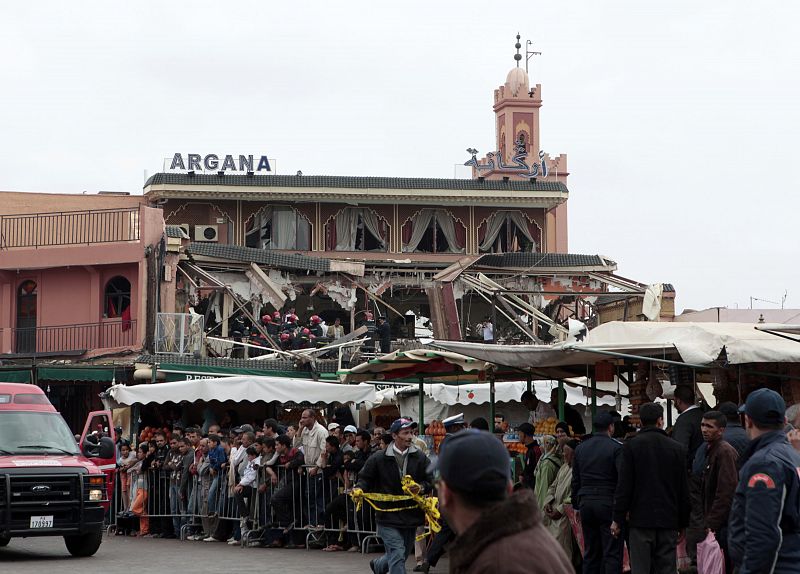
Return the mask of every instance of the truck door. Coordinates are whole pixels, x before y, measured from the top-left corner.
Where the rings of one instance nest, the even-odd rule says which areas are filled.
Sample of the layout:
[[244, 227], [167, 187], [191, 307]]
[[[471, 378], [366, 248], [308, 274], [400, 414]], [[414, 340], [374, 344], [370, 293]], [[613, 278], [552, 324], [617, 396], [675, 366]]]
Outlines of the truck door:
[[[103, 411], [94, 411], [89, 413], [82, 433], [79, 446], [83, 451], [83, 446], [86, 440], [87, 436], [94, 434], [97, 438], [108, 437], [116, 443], [116, 439], [111, 411], [105, 410]], [[94, 456], [90, 457], [91, 459], [107, 477], [107, 490], [110, 498], [114, 490], [114, 478], [116, 470], [116, 449], [112, 458], [101, 458]]]

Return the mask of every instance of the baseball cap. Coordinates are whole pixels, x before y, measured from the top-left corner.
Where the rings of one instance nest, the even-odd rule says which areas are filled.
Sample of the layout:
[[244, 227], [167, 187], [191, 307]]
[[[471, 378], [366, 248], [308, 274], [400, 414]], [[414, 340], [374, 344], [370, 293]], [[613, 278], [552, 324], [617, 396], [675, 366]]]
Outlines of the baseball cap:
[[239, 434], [247, 432], [254, 432], [254, 430], [252, 426], [248, 424], [244, 424], [239, 426], [232, 429], [233, 434], [234, 433]]
[[464, 426], [466, 423], [463, 412], [450, 417], [446, 418], [442, 421], [445, 428], [449, 426], [456, 425], [460, 425]]
[[355, 426], [351, 425], [347, 425], [344, 429], [344, 433], [355, 433], [357, 432], [357, 428]]
[[729, 418], [734, 417], [738, 418], [739, 414], [738, 406], [734, 402], [728, 401], [722, 403], [718, 405], [717, 410]]
[[417, 423], [407, 418], [400, 418], [395, 420], [392, 424], [389, 429], [389, 433], [396, 433], [403, 429], [408, 428], [415, 428], [417, 425]]
[[328, 424], [327, 429], [330, 431], [339, 428], [340, 426], [339, 424], [335, 422], [332, 422]]
[[535, 426], [530, 423], [526, 422], [521, 424], [517, 427], [517, 431], [523, 432], [527, 435], [531, 436], [535, 434]]
[[739, 413], [743, 413], [747, 415], [755, 422], [760, 424], [773, 425], [782, 424], [785, 419], [785, 413], [786, 407], [785, 402], [779, 394], [769, 389], [763, 388], [752, 392], [748, 396], [744, 405], [739, 407]]
[[491, 434], [472, 429], [468, 429], [445, 438], [442, 444], [439, 456], [431, 470], [437, 471], [446, 484], [459, 493], [479, 495], [491, 500], [504, 498], [511, 476], [510, 454], [500, 441]]

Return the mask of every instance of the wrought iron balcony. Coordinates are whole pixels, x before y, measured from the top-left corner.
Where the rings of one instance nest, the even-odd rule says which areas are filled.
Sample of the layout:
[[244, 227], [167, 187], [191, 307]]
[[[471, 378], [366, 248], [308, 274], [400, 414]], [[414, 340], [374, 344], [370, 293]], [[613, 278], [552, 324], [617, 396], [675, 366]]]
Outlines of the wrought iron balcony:
[[109, 320], [99, 323], [76, 324], [57, 326], [42, 326], [27, 328], [0, 329], [0, 353], [19, 355], [36, 355], [81, 354], [94, 349], [136, 346], [139, 342], [136, 320]]
[[140, 236], [140, 207], [112, 209], [25, 214], [0, 215], [0, 249], [32, 248], [55, 246], [84, 245], [101, 243], [139, 241]]

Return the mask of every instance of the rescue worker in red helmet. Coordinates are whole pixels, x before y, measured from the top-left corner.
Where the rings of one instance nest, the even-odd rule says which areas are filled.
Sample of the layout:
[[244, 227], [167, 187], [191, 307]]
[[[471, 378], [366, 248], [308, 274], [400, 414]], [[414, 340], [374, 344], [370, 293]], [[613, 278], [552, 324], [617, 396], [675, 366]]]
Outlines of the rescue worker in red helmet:
[[263, 323], [268, 334], [272, 339], [276, 338], [279, 332], [279, 327], [273, 320], [273, 316], [269, 314], [265, 314], [262, 318], [262, 323]]
[[321, 317], [317, 315], [313, 315], [310, 319], [310, 327], [309, 325], [310, 333], [316, 337], [323, 337], [323, 330], [321, 325], [322, 321]]
[[288, 332], [284, 332], [280, 334], [280, 346], [282, 350], [287, 351], [292, 349], [293, 345], [292, 336]]

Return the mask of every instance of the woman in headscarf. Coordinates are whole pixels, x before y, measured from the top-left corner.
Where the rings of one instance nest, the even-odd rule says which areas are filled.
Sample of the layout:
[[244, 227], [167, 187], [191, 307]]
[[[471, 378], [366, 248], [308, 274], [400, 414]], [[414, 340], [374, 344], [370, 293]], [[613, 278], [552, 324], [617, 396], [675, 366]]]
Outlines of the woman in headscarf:
[[[555, 437], [551, 435], [545, 435], [542, 440], [542, 449], [543, 453], [536, 466], [534, 472], [534, 493], [540, 510], [544, 513], [545, 500], [547, 496], [549, 489], [562, 465], [562, 455], [557, 441]], [[545, 514], [543, 517], [543, 523], [547, 528], [549, 519]]]
[[563, 453], [564, 463], [560, 468], [547, 494], [543, 511], [549, 520], [546, 525], [550, 533], [554, 536], [574, 565], [580, 564], [580, 553], [577, 549], [570, 523], [564, 508], [565, 504], [571, 504], [572, 465], [574, 457], [574, 451], [577, 447], [578, 441], [570, 438], [563, 446]]

